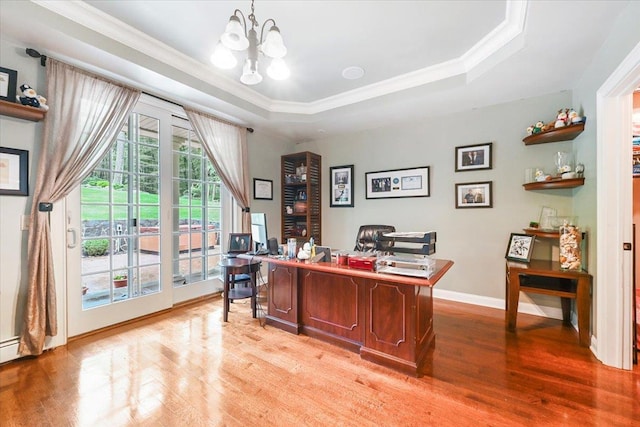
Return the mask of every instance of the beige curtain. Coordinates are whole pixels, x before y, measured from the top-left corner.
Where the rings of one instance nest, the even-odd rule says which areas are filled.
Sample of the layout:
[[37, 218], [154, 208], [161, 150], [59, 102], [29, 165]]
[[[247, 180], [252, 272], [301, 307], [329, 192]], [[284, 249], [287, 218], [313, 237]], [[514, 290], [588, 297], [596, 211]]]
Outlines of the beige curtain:
[[27, 305], [25, 309], [23, 327], [18, 350], [20, 355], [37, 355], [42, 353], [46, 336], [53, 336], [57, 334], [55, 286], [48, 213], [38, 211], [39, 203], [53, 203], [64, 197], [82, 181], [109, 150], [123, 124], [139, 98], [140, 91], [124, 87], [48, 57], [46, 69], [48, 112], [44, 124], [44, 129], [30, 219], [28, 246], [28, 276]]
[[243, 209], [242, 222], [242, 232], [251, 232], [251, 219], [249, 210], [250, 200], [248, 165], [248, 156], [246, 140], [246, 129], [223, 122], [214, 117], [188, 108], [184, 108], [190, 121], [203, 146], [209, 158], [215, 167], [224, 184], [231, 193], [238, 204]]

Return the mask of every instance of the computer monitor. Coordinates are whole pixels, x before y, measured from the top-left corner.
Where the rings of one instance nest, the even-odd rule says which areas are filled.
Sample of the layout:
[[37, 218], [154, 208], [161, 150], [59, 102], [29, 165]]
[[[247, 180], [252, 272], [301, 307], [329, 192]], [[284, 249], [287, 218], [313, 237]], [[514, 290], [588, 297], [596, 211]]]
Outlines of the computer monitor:
[[251, 223], [252, 239], [255, 246], [255, 253], [268, 253], [268, 243], [267, 222], [265, 213], [251, 213]]

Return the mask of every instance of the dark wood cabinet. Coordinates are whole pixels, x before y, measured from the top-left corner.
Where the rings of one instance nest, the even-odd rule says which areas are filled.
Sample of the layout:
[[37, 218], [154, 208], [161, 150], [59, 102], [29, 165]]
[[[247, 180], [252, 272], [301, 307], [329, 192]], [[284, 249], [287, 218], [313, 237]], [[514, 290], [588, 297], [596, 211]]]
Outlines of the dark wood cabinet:
[[302, 152], [293, 154], [283, 155], [281, 159], [281, 166], [282, 204], [281, 208], [282, 220], [282, 243], [286, 243], [288, 238], [295, 238], [301, 241], [307, 241], [312, 237], [318, 246], [321, 242], [321, 156], [310, 152]]
[[[277, 324], [280, 328], [290, 332], [298, 334], [300, 331], [300, 326], [298, 322], [298, 268], [279, 264], [269, 263], [268, 280], [269, 286], [268, 291], [269, 295], [268, 300], [268, 313], [267, 318], [270, 323]], [[271, 284], [277, 284], [277, 286], [271, 286]]]

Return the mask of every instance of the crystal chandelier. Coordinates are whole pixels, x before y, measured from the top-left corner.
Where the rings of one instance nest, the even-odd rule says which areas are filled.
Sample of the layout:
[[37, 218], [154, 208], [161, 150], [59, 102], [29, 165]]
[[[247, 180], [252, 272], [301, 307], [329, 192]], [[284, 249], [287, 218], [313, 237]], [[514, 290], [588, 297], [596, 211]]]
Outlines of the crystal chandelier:
[[[237, 60], [231, 51], [247, 51], [247, 58], [244, 64], [240, 81], [247, 85], [254, 85], [260, 83], [263, 78], [258, 69], [258, 60], [259, 52], [271, 59], [267, 73], [273, 80], [283, 80], [289, 77], [290, 71], [283, 59], [287, 52], [279, 29], [273, 19], [266, 20], [262, 26], [259, 39], [256, 29], [260, 26], [254, 14], [254, 1], [251, 0], [251, 12], [246, 19], [244, 15], [240, 10], [236, 9], [230, 18], [225, 30], [218, 42], [211, 57], [211, 62], [217, 67], [223, 69], [230, 69], [236, 66]], [[265, 28], [268, 22], [272, 24], [263, 40]], [[252, 24], [247, 33], [247, 19]]]

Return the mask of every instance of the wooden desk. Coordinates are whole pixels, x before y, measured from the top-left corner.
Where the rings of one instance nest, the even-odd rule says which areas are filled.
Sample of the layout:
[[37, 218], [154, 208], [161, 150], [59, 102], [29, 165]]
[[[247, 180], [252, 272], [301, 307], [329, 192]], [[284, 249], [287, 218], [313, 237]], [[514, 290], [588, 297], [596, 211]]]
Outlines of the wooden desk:
[[452, 265], [452, 261], [438, 259], [436, 273], [429, 279], [379, 273], [356, 269], [327, 262], [313, 263], [307, 261], [287, 260], [266, 257], [262, 259], [269, 263], [269, 294], [267, 323], [291, 333], [303, 333], [357, 352], [365, 359], [418, 376], [427, 360], [429, 348], [434, 344], [432, 288]]
[[[533, 260], [528, 264], [510, 261], [506, 261], [506, 326], [509, 331], [515, 331], [520, 291], [557, 296], [561, 297], [564, 323], [570, 323], [570, 299], [575, 299], [578, 322], [579, 341], [582, 346], [589, 346], [590, 340], [591, 288], [592, 276], [584, 271], [561, 270], [559, 262], [544, 260]], [[575, 286], [565, 289], [560, 289], [548, 287], [537, 287], [521, 285], [520, 281], [521, 275], [571, 279], [575, 281]]]
[[[257, 296], [256, 288], [257, 284], [256, 279], [256, 272], [260, 269], [261, 261], [257, 259], [233, 258], [222, 258], [219, 263], [223, 270], [224, 279], [223, 304], [223, 321], [228, 322], [228, 316], [230, 300], [235, 299], [251, 298], [251, 302], [253, 318], [257, 318], [257, 313], [256, 300]], [[249, 274], [251, 277], [251, 288], [247, 289], [235, 288], [235, 274]]]

